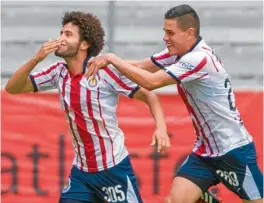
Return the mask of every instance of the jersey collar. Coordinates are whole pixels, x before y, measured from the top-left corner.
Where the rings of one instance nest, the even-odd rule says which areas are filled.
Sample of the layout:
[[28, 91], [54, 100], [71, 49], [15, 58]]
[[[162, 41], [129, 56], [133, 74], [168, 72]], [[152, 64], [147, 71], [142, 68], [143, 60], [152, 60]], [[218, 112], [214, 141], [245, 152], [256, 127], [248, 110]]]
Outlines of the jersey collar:
[[[91, 56], [87, 56], [83, 63], [83, 74], [86, 72], [87, 66], [88, 61], [93, 57]], [[68, 66], [66, 63], [65, 65], [68, 70]], [[71, 73], [70, 72], [70, 74], [71, 74]], [[79, 74], [78, 73], [78, 75], [79, 75]]]
[[200, 35], [192, 47], [182, 56], [177, 56], [176, 61], [179, 61], [181, 58], [182, 57], [188, 53], [193, 51], [202, 40], [202, 38]]
[[197, 45], [201, 42], [202, 38], [203, 37], [199, 36], [195, 43], [189, 50], [187, 53], [192, 52]]
[[87, 56], [83, 64], [83, 74], [86, 72], [87, 66], [88, 61], [91, 59], [91, 56]]

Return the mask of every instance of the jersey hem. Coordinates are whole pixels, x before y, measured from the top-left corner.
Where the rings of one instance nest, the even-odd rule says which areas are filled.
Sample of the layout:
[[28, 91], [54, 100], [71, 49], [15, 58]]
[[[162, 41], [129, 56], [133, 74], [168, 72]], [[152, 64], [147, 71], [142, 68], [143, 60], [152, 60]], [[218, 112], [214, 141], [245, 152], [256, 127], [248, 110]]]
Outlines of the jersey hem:
[[214, 154], [213, 155], [209, 155], [203, 154], [201, 155], [196, 152], [195, 151], [193, 148], [192, 152], [194, 152], [197, 156], [206, 157], [219, 157], [224, 155], [232, 150], [236, 148], [238, 148], [251, 143], [253, 142], [253, 140], [249, 141], [250, 140], [246, 140], [246, 142], [242, 142], [235, 145], [232, 145], [232, 147], [226, 149], [221, 152], [218, 153], [218, 155]]
[[78, 168], [78, 169], [85, 172], [92, 173], [96, 172], [105, 171], [115, 166], [125, 159], [129, 154], [126, 149], [125, 152], [125, 153], [116, 159], [115, 160], [115, 165], [113, 162], [109, 164], [108, 164], [106, 169], [103, 167], [93, 168], [89, 168], [89, 165], [88, 168], [84, 168], [81, 170], [81, 169], [78, 165], [74, 164], [72, 165], [74, 166]]

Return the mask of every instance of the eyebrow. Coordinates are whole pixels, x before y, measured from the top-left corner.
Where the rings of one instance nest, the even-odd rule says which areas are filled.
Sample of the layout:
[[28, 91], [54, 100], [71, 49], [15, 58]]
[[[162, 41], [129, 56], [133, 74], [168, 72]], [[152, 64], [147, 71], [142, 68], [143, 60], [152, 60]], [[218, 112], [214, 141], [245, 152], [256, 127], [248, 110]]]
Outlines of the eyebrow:
[[169, 32], [173, 32], [173, 30], [169, 29], [162, 28], [164, 29], [162, 30]]
[[66, 31], [61, 30], [60, 32], [62, 35], [63, 32], [73, 34], [73, 32], [69, 30], [64, 30]]

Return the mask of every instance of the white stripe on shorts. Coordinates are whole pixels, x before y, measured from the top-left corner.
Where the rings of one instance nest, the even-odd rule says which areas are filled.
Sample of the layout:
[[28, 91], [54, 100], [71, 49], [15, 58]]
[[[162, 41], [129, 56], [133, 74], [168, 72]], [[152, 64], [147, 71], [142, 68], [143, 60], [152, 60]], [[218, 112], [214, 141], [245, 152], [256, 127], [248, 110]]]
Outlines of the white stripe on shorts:
[[139, 203], [138, 200], [137, 195], [136, 195], [132, 184], [128, 176], [127, 177], [127, 195], [126, 193], [127, 197], [127, 202], [130, 203]]
[[189, 158], [189, 156], [187, 156], [187, 157], [183, 163], [182, 164], [180, 168], [184, 166], [182, 165], [185, 165], [187, 162]]
[[255, 182], [252, 174], [249, 168], [248, 167], [247, 165], [246, 168], [245, 177], [243, 183], [243, 187], [246, 193], [250, 200], [261, 199], [261, 195], [260, 194], [257, 186]]

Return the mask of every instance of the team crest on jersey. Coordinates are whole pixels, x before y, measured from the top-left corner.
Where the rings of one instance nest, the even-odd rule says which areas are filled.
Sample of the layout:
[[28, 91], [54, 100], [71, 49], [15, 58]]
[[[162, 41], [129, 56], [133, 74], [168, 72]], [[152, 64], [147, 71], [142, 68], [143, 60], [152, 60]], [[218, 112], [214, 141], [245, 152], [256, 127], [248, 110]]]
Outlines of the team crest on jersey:
[[71, 179], [69, 178], [67, 182], [64, 186], [63, 191], [62, 189], [62, 193], [65, 193], [69, 191], [71, 187]]
[[95, 78], [97, 77], [93, 77], [91, 76], [88, 80], [88, 85], [91, 87], [96, 87], [98, 83], [97, 79]]

